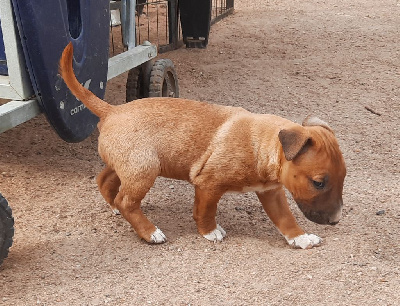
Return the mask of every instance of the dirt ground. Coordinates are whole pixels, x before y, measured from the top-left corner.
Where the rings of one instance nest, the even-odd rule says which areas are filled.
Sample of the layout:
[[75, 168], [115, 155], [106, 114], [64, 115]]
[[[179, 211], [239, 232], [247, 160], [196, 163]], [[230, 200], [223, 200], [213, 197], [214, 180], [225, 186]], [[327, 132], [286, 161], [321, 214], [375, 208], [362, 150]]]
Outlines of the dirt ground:
[[[291, 199], [291, 206], [299, 223], [306, 231], [324, 237], [324, 245], [310, 250], [291, 249], [266, 216], [254, 194], [232, 194], [224, 196], [219, 205], [218, 221], [227, 231], [228, 237], [221, 243], [213, 244], [200, 237], [192, 219], [193, 187], [187, 183], [160, 178], [142, 203], [146, 213], [170, 239], [163, 245], [149, 245], [140, 240], [122, 217], [113, 215], [97, 190], [95, 177], [103, 165], [97, 153], [97, 132], [80, 144], [66, 144], [55, 135], [43, 115], [0, 135], [0, 191], [8, 200], [13, 209], [16, 230], [14, 244], [0, 269], [0, 305], [308, 305], [399, 305], [400, 271], [400, 96], [400, 2], [395, 0], [269, 0], [235, 0], [235, 13], [212, 27], [208, 49], [190, 50], [184, 48], [160, 56], [173, 59], [179, 77], [181, 97], [243, 107], [253, 112], [272, 113], [298, 122], [311, 113], [330, 123], [336, 133], [348, 167], [344, 191], [344, 217], [335, 227], [318, 225], [306, 220]], [[125, 98], [125, 74], [108, 83], [106, 100], [122, 102]]]

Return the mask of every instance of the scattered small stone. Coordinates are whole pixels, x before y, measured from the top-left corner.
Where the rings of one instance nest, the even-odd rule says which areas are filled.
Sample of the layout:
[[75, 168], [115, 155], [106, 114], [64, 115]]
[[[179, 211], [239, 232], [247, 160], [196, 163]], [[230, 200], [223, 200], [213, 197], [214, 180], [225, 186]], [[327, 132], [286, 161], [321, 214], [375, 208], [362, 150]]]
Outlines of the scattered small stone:
[[380, 210], [376, 212], [376, 215], [384, 215], [385, 214], [385, 210]]
[[170, 185], [169, 187], [170, 189], [174, 189], [174, 185]]
[[378, 115], [376, 116], [381, 116], [381, 113], [379, 113], [367, 106], [365, 106], [365, 109], [372, 113], [373, 114]]

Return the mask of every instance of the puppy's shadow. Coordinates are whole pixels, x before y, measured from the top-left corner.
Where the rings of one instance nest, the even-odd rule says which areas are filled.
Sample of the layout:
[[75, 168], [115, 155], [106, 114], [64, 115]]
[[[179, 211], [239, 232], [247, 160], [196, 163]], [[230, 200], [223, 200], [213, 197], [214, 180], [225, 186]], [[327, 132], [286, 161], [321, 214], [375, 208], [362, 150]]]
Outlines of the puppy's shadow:
[[[152, 222], [162, 230], [167, 237], [169, 243], [173, 243], [181, 238], [192, 240], [203, 239], [197, 231], [197, 228], [192, 216], [193, 212], [194, 192], [193, 186], [185, 182], [162, 178], [158, 178], [155, 184], [143, 201], [142, 208], [144, 212]], [[258, 239], [264, 241], [273, 246], [284, 244], [284, 240], [266, 214], [263, 209], [256, 195], [251, 193], [243, 194], [232, 194], [228, 193], [223, 196], [219, 202], [217, 214], [217, 223], [221, 225], [227, 232], [226, 243], [231, 239]]]

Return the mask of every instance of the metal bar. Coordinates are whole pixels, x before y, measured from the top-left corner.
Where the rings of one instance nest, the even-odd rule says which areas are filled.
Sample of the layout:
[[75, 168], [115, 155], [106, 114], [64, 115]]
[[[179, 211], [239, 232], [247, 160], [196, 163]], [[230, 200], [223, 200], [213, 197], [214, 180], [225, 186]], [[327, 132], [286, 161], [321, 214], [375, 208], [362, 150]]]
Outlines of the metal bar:
[[152, 59], [157, 56], [157, 47], [148, 42], [144, 42], [143, 44], [115, 56], [109, 59], [108, 64], [108, 70], [107, 81], [119, 75]]
[[121, 4], [121, 19], [123, 35], [123, 41], [125, 45], [128, 49], [133, 49], [135, 46], [135, 16], [136, 0], [123, 0]]
[[5, 131], [25, 122], [35, 117], [41, 113], [37, 100], [30, 100], [26, 101], [12, 101], [5, 103], [7, 104], [0, 105], [0, 133], [5, 132]]
[[224, 18], [230, 14], [232, 14], [234, 12], [234, 8], [231, 8], [227, 9], [224, 13], [219, 15], [211, 20], [211, 25], [213, 25]]
[[177, 46], [178, 40], [178, 4], [177, 0], [170, 0], [172, 1], [168, 1], [168, 16], [167, 20], [168, 20], [169, 40], [169, 44], [172, 44], [174, 48], [175, 47]]

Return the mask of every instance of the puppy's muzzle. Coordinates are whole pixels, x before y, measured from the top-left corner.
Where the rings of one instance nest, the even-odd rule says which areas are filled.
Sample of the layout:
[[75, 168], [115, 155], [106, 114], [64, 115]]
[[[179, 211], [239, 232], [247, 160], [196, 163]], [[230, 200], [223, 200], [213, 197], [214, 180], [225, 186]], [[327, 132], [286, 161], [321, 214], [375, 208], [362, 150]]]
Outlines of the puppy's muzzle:
[[315, 223], [324, 225], [326, 224], [331, 225], [335, 225], [340, 221], [342, 214], [342, 201], [340, 201], [340, 202], [337, 206], [339, 207], [334, 212], [330, 212], [324, 211], [314, 210], [306, 205], [305, 205], [301, 203], [297, 203], [300, 209], [306, 217], [308, 219], [311, 221], [315, 222]]

